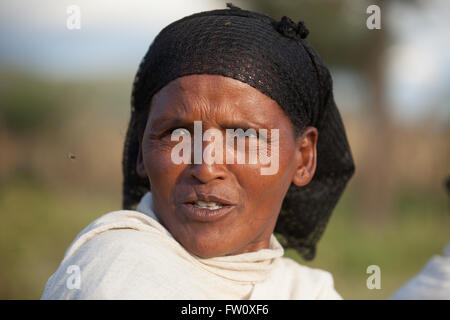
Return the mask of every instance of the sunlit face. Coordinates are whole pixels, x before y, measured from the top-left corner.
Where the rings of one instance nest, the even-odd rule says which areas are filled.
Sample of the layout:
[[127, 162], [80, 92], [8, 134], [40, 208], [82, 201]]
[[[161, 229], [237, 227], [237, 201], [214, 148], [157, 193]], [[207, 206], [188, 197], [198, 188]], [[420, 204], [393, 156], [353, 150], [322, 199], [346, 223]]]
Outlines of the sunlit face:
[[[181, 244], [191, 253], [204, 258], [249, 252], [268, 247], [281, 207], [283, 199], [291, 183], [301, 186], [306, 185], [312, 178], [316, 165], [316, 147], [318, 132], [314, 127], [307, 127], [301, 136], [295, 137], [292, 123], [282, 109], [276, 102], [253, 87], [234, 79], [217, 75], [190, 75], [175, 79], [159, 91], [153, 98], [145, 130], [142, 138], [137, 164], [137, 171], [140, 176], [149, 178], [153, 199], [153, 208], [160, 221]], [[269, 175], [261, 175], [261, 164], [214, 163], [208, 164], [204, 161], [200, 164], [174, 164], [171, 155], [173, 148], [180, 142], [171, 140], [171, 133], [178, 128], [184, 128], [190, 132], [193, 138], [194, 121], [202, 121], [203, 131], [212, 128], [222, 131], [225, 138], [225, 129], [265, 129], [269, 132], [273, 129], [278, 129], [279, 135], [278, 151], [279, 155], [277, 173]], [[215, 202], [219, 211], [198, 207], [198, 200]], [[210, 141], [203, 141], [202, 146], [206, 148]], [[224, 153], [230, 146], [224, 143]], [[267, 148], [271, 150], [270, 139]]]

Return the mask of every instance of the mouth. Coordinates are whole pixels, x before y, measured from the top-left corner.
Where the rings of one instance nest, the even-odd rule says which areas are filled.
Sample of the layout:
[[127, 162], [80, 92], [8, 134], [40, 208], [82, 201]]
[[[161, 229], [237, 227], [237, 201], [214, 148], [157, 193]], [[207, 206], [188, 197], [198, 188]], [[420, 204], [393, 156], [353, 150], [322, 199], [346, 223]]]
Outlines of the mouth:
[[192, 204], [194, 207], [202, 209], [206, 209], [211, 211], [216, 210], [222, 208], [227, 205], [219, 202], [209, 201], [203, 201], [199, 200], [197, 201], [191, 202], [188, 204]]
[[229, 214], [236, 206], [234, 203], [228, 200], [220, 198], [216, 196], [208, 195], [209, 196], [202, 195], [198, 195], [187, 199], [183, 202], [181, 207], [184, 214], [191, 219], [200, 222], [210, 222], [218, 220]]

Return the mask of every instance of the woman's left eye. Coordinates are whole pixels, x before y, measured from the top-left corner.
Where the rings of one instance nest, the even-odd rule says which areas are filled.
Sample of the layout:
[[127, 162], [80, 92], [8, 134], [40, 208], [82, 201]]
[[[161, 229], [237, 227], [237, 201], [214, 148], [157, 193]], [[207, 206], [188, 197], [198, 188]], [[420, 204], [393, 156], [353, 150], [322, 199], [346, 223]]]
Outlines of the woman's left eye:
[[172, 128], [167, 130], [166, 130], [163, 135], [166, 136], [174, 136], [174, 135], [178, 137], [181, 136], [186, 136], [190, 135], [190, 133], [188, 129], [184, 128]]
[[241, 136], [245, 137], [254, 138], [258, 138], [258, 133], [253, 129], [244, 129], [242, 130], [235, 130], [236, 133]]

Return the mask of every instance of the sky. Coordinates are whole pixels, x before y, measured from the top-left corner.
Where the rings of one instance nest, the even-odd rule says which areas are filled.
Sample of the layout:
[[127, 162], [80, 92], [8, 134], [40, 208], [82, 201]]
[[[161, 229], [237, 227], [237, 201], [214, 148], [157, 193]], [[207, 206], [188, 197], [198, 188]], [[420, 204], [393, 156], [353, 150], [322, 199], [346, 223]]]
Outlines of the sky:
[[[30, 1], [18, 0], [3, 0], [0, 5], [0, 61], [25, 68], [30, 68], [49, 75], [70, 78], [84, 76], [135, 72], [139, 61], [145, 53], [153, 39], [162, 28], [171, 22], [198, 11], [225, 8], [225, 1], [203, 0], [184, 1], [180, 0], [151, 1], [135, 0], [96, 0], [92, 1], [86, 0], [77, 1], [51, 0]], [[68, 30], [66, 22], [70, 15], [66, 10], [70, 5], [77, 5], [80, 9], [80, 29]]]
[[[162, 1], [146, 0], [80, 0], [76, 1], [54, 0], [3, 0], [0, 4], [0, 64], [23, 70], [29, 70], [54, 78], [74, 78], [112, 76], [120, 74], [132, 79], [143, 56], [154, 38], [162, 28], [174, 21], [187, 15], [201, 11], [225, 8], [227, 0], [166, 0]], [[381, 17], [383, 26], [383, 19], [387, 19], [396, 40], [386, 51], [387, 65], [387, 92], [394, 116], [407, 121], [416, 121], [431, 111], [446, 119], [450, 119], [450, 107], [446, 101], [450, 98], [450, 41], [448, 41], [450, 28], [450, 0], [417, 0], [417, 7], [401, 4], [392, 6], [387, 17]], [[347, 70], [332, 70], [336, 85], [335, 93], [338, 104], [351, 106], [364, 104], [365, 96], [358, 77]], [[71, 4], [80, 7], [80, 29], [67, 29], [67, 20], [70, 15], [66, 10]], [[251, 9], [240, 1], [232, 1], [235, 5]]]
[[450, 120], [450, 117], [450, 91], [450, 1], [444, 0], [435, 0], [433, 1], [418, 1], [418, 7], [404, 6], [393, 6], [390, 15], [390, 25], [397, 40], [386, 52], [387, 60], [388, 82], [387, 82], [389, 98], [396, 107], [394, 111], [400, 116], [419, 118], [434, 110]]

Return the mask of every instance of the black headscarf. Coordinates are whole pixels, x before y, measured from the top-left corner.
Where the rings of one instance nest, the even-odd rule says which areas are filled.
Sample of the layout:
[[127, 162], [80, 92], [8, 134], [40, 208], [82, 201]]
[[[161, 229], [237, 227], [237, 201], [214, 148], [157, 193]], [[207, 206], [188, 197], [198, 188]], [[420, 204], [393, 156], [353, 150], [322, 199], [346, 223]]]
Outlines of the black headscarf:
[[317, 147], [317, 164], [314, 176], [308, 185], [301, 187], [291, 184], [282, 205], [275, 231], [283, 236], [285, 246], [295, 248], [307, 261], [315, 257], [316, 244], [324, 231], [330, 215], [354, 171], [354, 164], [343, 123], [333, 97], [331, 75], [321, 59], [305, 39], [309, 32], [302, 22], [296, 23], [286, 17], [278, 21], [261, 14], [241, 9], [227, 3], [228, 9], [202, 12], [185, 17], [165, 27], [154, 40], [140, 65], [133, 84], [131, 115], [124, 148], [123, 161], [123, 209], [132, 209], [150, 188], [149, 181], [136, 174], [136, 163], [139, 147], [139, 137], [143, 134], [152, 96], [173, 79], [192, 74], [214, 74], [229, 77], [248, 84], [275, 100], [283, 109], [292, 121], [297, 133], [301, 133], [306, 126], [315, 126], [319, 132]]

